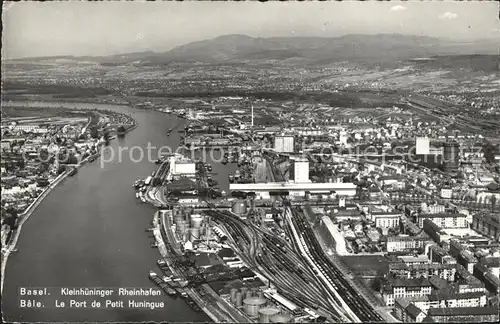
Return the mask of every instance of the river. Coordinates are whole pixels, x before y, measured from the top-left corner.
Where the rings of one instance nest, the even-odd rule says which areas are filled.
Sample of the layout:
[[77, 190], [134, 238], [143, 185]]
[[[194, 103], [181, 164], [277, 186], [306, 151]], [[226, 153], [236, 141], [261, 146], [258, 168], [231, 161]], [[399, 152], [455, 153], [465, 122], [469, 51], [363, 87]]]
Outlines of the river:
[[[55, 302], [62, 287], [107, 287], [116, 289], [122, 287], [149, 288], [154, 286], [148, 279], [149, 269], [159, 271], [154, 263], [160, 258], [158, 250], [149, 247], [152, 240], [144, 230], [148, 227], [155, 209], [151, 206], [141, 203], [136, 199], [132, 185], [135, 180], [149, 175], [157, 166], [145, 159], [139, 162], [139, 149], [134, 149], [133, 161], [124, 148], [140, 147], [145, 151], [150, 142], [152, 147], [171, 146], [175, 149], [179, 143], [179, 133], [173, 132], [168, 138], [165, 131], [183, 121], [173, 116], [157, 112], [112, 105], [39, 103], [31, 102], [30, 106], [45, 106], [108, 109], [129, 114], [138, 122], [138, 127], [121, 139], [112, 140], [108, 149], [104, 150], [102, 158], [93, 163], [83, 166], [75, 176], [67, 178], [45, 198], [27, 222], [23, 225], [18, 244], [18, 251], [10, 255], [6, 268], [2, 300], [2, 311], [6, 321], [37, 322], [79, 322], [84, 321], [113, 322], [167, 321], [172, 322], [211, 321], [204, 313], [195, 313], [182, 299], [173, 299], [167, 296], [134, 298], [137, 300], [163, 301], [165, 305], [163, 309], [135, 308], [90, 308], [90, 298], [87, 308], [55, 308]], [[20, 299], [31, 299], [19, 295], [22, 287], [48, 287], [51, 295], [43, 297], [43, 308], [20, 307]], [[214, 179], [219, 181], [221, 189], [228, 190], [227, 175], [235, 169], [234, 165], [213, 164]], [[120, 297], [116, 299], [127, 302], [130, 298]], [[122, 155], [117, 153], [122, 147]], [[21, 104], [17, 102], [9, 105]]]

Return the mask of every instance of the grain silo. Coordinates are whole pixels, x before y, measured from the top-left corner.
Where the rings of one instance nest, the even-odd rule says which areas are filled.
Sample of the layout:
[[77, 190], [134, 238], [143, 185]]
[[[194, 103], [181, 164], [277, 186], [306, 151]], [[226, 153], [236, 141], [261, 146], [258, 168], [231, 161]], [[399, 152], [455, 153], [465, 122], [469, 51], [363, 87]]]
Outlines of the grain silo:
[[278, 309], [274, 307], [264, 307], [266, 308], [261, 308], [259, 311], [259, 323], [268, 323], [270, 322], [270, 318], [280, 313], [279, 309]]
[[201, 226], [203, 219], [200, 215], [194, 214], [192, 214], [190, 218], [191, 220], [191, 227], [194, 228], [201, 228]]
[[252, 291], [248, 290], [245, 292], [245, 299], [251, 298], [253, 294], [252, 295]]
[[238, 293], [238, 289], [236, 288], [231, 288], [230, 293], [230, 299], [233, 304], [236, 304], [236, 294]]
[[198, 228], [191, 228], [190, 231], [190, 240], [192, 241], [199, 240], [200, 238], [200, 229]]
[[285, 314], [278, 314], [271, 317], [270, 318], [270, 322], [273, 323], [289, 323], [291, 322], [291, 318], [289, 315]]
[[175, 213], [173, 217], [174, 223], [178, 228], [179, 226], [179, 225], [184, 219], [184, 215], [180, 212], [176, 210], [175, 209]]
[[254, 318], [258, 317], [260, 308], [264, 305], [266, 304], [266, 299], [262, 299], [257, 297], [251, 297], [243, 300], [244, 308], [245, 313], [249, 316]]
[[247, 214], [247, 202], [244, 200], [237, 200], [232, 206], [232, 212], [237, 215], [243, 215]]
[[240, 307], [242, 306], [243, 294], [241, 292], [237, 292], [235, 297], [236, 299], [235, 306]]

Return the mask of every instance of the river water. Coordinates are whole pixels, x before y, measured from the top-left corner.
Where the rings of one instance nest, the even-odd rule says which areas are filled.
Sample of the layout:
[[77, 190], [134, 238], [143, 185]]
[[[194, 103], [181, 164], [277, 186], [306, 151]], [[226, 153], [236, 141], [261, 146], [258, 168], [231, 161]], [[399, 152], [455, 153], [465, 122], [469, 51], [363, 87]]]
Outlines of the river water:
[[[129, 152], [132, 147], [141, 147], [145, 153], [148, 145], [177, 147], [180, 139], [176, 131], [168, 138], [165, 131], [183, 121], [167, 114], [136, 109], [124, 106], [81, 104], [70, 103], [63, 106], [83, 108], [102, 108], [130, 114], [138, 123], [138, 127], [122, 138], [111, 141], [110, 148], [104, 150], [102, 159], [82, 167], [75, 176], [67, 178], [48, 195], [23, 226], [18, 243], [18, 251], [10, 255], [6, 268], [2, 300], [2, 313], [7, 321], [36, 322], [79, 322], [83, 321], [114, 322], [169, 321], [175, 322], [211, 321], [204, 313], [195, 313], [182, 299], [173, 299], [167, 296], [132, 298], [138, 301], [163, 301], [165, 305], [162, 309], [128, 308], [127, 303], [131, 297], [117, 297], [113, 299], [126, 301], [123, 308], [89, 308], [92, 298], [79, 300], [88, 300], [87, 308], [55, 308], [55, 299], [70, 300], [60, 296], [60, 288], [87, 287], [106, 287], [117, 289], [122, 287], [147, 288], [154, 287], [147, 277], [150, 269], [159, 272], [155, 264], [160, 257], [157, 250], [149, 247], [152, 240], [144, 230], [148, 226], [156, 209], [136, 200], [132, 185], [135, 180], [149, 175], [157, 167], [145, 158], [139, 162], [139, 149], [134, 149], [131, 160]], [[38, 298], [43, 301], [43, 308], [20, 307], [20, 300], [32, 300], [26, 296], [19, 296], [22, 287], [48, 287], [51, 295]], [[214, 172], [221, 188], [227, 191], [228, 183], [227, 179], [228, 173], [234, 171], [235, 166], [212, 163]], [[34, 106], [61, 106], [61, 104], [29, 103]], [[158, 151], [152, 151], [155, 159]], [[121, 146], [122, 154], [117, 154]]]

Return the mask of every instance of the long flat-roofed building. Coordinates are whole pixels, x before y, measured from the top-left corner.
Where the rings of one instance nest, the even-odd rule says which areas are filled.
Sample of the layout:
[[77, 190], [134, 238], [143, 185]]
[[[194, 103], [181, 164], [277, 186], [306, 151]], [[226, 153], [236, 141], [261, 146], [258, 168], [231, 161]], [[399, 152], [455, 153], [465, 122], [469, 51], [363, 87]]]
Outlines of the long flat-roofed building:
[[230, 184], [229, 189], [231, 191], [254, 192], [259, 196], [263, 198], [267, 198], [270, 196], [269, 192], [282, 191], [287, 191], [291, 194], [289, 195], [304, 196], [306, 191], [313, 193], [317, 192], [321, 193], [328, 192], [334, 192], [341, 196], [348, 196], [352, 197], [356, 195], [356, 186], [352, 183], [315, 183], [311, 182], [307, 183], [259, 183], [237, 184]]

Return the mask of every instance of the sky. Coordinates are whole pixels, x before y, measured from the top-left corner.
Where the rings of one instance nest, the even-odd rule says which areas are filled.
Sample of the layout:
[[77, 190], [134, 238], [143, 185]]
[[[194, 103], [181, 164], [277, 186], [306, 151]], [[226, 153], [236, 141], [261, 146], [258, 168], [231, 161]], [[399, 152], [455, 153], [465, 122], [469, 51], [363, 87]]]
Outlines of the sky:
[[254, 37], [293, 36], [309, 36], [332, 37], [350, 34], [368, 34], [393, 33], [429, 36], [465, 40], [500, 37], [499, 4], [494, 1], [456, 1], [402, 2], [392, 1], [272, 2], [263, 3], [250, 1], [242, 2], [129, 2], [119, 1], [89, 2], [7, 2], [3, 3], [3, 15], [2, 53], [4, 58], [62, 55], [106, 55], [146, 51], [164, 51], [194, 41], [212, 38], [228, 34], [243, 34]]

